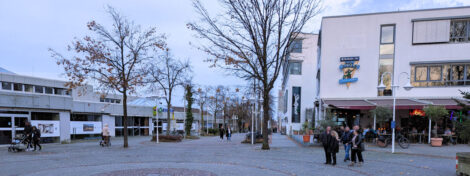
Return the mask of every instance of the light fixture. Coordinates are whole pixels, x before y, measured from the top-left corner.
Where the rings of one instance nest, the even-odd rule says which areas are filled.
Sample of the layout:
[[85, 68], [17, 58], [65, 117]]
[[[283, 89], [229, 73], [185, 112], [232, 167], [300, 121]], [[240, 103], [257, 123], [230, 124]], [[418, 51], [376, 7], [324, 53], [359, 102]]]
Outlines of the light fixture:
[[409, 78], [408, 81], [406, 84], [406, 85], [403, 86], [404, 89], [408, 91], [412, 89], [413, 87], [411, 84]]
[[380, 91], [381, 91], [385, 90], [386, 86], [384, 84], [382, 79], [381, 82], [379, 86], [376, 88]]

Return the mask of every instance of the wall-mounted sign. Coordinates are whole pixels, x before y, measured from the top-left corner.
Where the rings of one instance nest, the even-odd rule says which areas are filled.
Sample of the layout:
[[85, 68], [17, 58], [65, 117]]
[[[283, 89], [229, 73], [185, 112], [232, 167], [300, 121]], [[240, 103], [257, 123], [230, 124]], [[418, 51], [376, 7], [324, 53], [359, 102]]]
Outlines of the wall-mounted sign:
[[425, 116], [425, 112], [423, 110], [417, 109], [413, 109], [415, 110], [410, 111], [410, 115], [413, 116]]
[[359, 59], [358, 55], [357, 57], [341, 57], [339, 61], [343, 63], [339, 66], [340, 69], [343, 73], [343, 77], [339, 81], [340, 84], [346, 84], [348, 88], [349, 87], [351, 83], [359, 81], [358, 80], [358, 78], [355, 78], [353, 77], [356, 70], [360, 68], [359, 64], [358, 66]]
[[73, 134], [100, 134], [102, 131], [102, 122], [92, 121], [71, 121], [70, 124], [70, 133]]
[[39, 120], [38, 120], [32, 120], [31, 123], [32, 126], [36, 126], [40, 131], [41, 133], [41, 137], [56, 137], [60, 136], [60, 121]]
[[292, 123], [298, 123], [300, 122], [301, 112], [301, 87], [293, 87], [292, 96]]

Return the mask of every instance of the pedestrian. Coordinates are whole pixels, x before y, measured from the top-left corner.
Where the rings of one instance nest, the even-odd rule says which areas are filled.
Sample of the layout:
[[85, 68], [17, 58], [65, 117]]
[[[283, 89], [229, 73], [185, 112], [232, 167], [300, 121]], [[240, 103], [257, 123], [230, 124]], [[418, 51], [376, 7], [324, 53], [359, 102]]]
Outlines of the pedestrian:
[[104, 124], [104, 126], [102, 130], [102, 134], [105, 145], [108, 145], [109, 143], [109, 139], [110, 135], [109, 128], [108, 124]]
[[340, 152], [339, 151], [339, 144], [340, 140], [339, 136], [337, 132], [333, 130], [332, 132], [331, 130], [331, 136], [333, 137], [329, 144], [329, 146], [328, 148], [332, 158], [332, 164], [333, 166], [336, 165], [336, 153]]
[[31, 123], [26, 120], [25, 119], [25, 123], [24, 132], [23, 130], [27, 144], [27, 149], [31, 148], [32, 146], [32, 128]]
[[228, 126], [226, 132], [226, 134], [227, 142], [231, 141], [231, 136], [232, 132], [230, 126]]
[[351, 132], [349, 127], [347, 125], [344, 129], [343, 136], [342, 134], [341, 140], [345, 149], [345, 153], [344, 162], [348, 162], [346, 161], [350, 160], [350, 156], [351, 142], [352, 132]]
[[34, 150], [32, 151], [36, 151], [36, 146], [39, 146], [39, 150], [42, 150], [42, 146], [40, 144], [40, 140], [41, 134], [40, 130], [35, 127], [37, 126], [33, 126], [32, 129], [32, 135]]
[[223, 141], [224, 135], [224, 130], [223, 126], [220, 126], [219, 131], [219, 133], [221, 141]]
[[356, 159], [360, 160], [359, 161], [358, 166], [362, 166], [363, 162], [364, 162], [362, 154], [363, 149], [364, 151], [363, 139], [359, 131], [358, 130], [354, 130], [353, 132], [353, 136], [351, 140], [352, 147], [351, 152], [351, 162], [349, 166], [353, 166], [355, 165], [357, 161]]
[[326, 131], [320, 135], [320, 140], [322, 143], [324, 149], [326, 161], [324, 164], [331, 164], [331, 155], [329, 147], [329, 145], [333, 139], [332, 135], [331, 134], [331, 127], [329, 126], [327, 126]]

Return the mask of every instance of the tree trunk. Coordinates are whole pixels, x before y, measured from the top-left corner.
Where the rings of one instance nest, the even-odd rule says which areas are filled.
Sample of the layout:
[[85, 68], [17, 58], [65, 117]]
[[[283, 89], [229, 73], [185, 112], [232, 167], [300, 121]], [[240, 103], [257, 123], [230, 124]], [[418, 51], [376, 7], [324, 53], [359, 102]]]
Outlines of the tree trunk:
[[201, 109], [200, 107], [201, 112], [200, 110], [201, 116], [201, 123], [200, 121], [201, 126], [201, 130], [204, 131], [204, 116], [203, 112], [204, 114], [203, 106], [201, 103]]
[[264, 117], [262, 121], [263, 125], [262, 124], [263, 141], [262, 150], [268, 150], [270, 149], [269, 145], [268, 136], [268, 122], [270, 118], [269, 111], [270, 113], [270, 95], [270, 91], [265, 89], [264, 88], [263, 95], [263, 100], [264, 98], [263, 105], [263, 117]]
[[169, 135], [170, 133], [170, 123], [171, 125], [170, 111], [171, 103], [167, 103], [167, 122], [166, 135]]
[[123, 125], [124, 129], [123, 130], [124, 138], [124, 142], [123, 147], [126, 148], [128, 147], [128, 131], [127, 114], [127, 91], [128, 90], [124, 89], [123, 98]]

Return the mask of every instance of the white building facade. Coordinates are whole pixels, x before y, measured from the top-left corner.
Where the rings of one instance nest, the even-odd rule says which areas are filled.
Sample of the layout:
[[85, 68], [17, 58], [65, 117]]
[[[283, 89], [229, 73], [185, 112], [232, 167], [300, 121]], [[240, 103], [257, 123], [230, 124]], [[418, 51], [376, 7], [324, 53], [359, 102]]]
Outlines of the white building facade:
[[[331, 114], [339, 125], [357, 125], [374, 127], [379, 124], [376, 124], [368, 111], [378, 106], [392, 106], [392, 94], [396, 95], [397, 118], [396, 126], [408, 127], [413, 126], [419, 130], [426, 127], [420, 125], [420, 118], [415, 118], [426, 105], [443, 105], [450, 111], [458, 111], [458, 105], [451, 99], [461, 97], [459, 90], [470, 91], [470, 7], [434, 9], [392, 12], [323, 17], [318, 45], [320, 54], [317, 82], [319, 89], [315, 100], [319, 105], [319, 110], [316, 114], [317, 120], [325, 118], [329, 109]], [[403, 88], [409, 80], [413, 88], [409, 90]], [[378, 86], [383, 81], [386, 90], [379, 90]], [[438, 125], [446, 125], [450, 123], [444, 120]], [[400, 86], [392, 90], [392, 85]]]
[[293, 42], [291, 47], [291, 51], [283, 67], [282, 84], [279, 96], [282, 96], [278, 105], [281, 106], [278, 120], [281, 132], [291, 135], [295, 131], [302, 130], [302, 124], [311, 122], [313, 125], [314, 113], [314, 101], [316, 90], [315, 78], [317, 63], [317, 43], [318, 35], [316, 34], [300, 33]]

